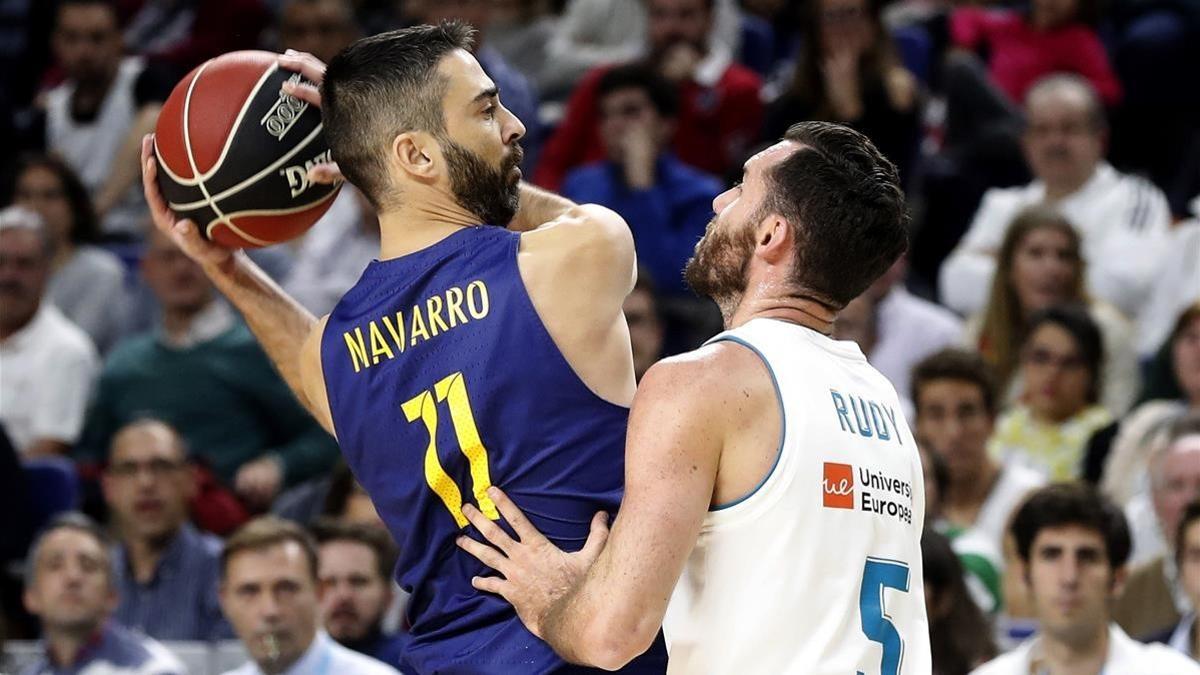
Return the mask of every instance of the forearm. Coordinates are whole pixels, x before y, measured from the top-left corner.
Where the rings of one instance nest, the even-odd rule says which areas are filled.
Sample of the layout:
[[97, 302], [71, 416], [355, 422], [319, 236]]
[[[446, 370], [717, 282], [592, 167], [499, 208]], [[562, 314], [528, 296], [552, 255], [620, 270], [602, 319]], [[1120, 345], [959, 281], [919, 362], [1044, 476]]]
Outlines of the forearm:
[[109, 176], [97, 194], [95, 201], [98, 213], [103, 214], [115, 206], [126, 194], [139, 177], [140, 173], [138, 158], [141, 142], [144, 135], [153, 131], [161, 108], [158, 104], [144, 106], [138, 113], [130, 130], [113, 160]]
[[518, 210], [508, 229], [520, 232], [532, 230], [562, 215], [575, 206], [574, 202], [558, 195], [526, 183], [522, 183], [520, 190], [520, 201]]
[[309, 311], [288, 295], [264, 272], [242, 252], [238, 252], [222, 267], [205, 266], [206, 271], [218, 289], [239, 311], [275, 367], [297, 399], [309, 412], [320, 419], [319, 414], [305, 393], [300, 370], [302, 346], [316, 323], [316, 318]]

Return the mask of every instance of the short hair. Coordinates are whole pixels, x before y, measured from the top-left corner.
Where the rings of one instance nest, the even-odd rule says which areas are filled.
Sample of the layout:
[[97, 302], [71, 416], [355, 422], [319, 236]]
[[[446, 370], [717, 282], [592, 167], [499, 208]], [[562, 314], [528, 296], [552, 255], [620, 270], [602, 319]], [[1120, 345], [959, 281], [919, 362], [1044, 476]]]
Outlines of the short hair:
[[1154, 443], [1150, 450], [1147, 465], [1150, 471], [1150, 476], [1152, 491], [1159, 487], [1161, 479], [1159, 475], [1162, 462], [1170, 453], [1176, 442], [1185, 437], [1195, 435], [1200, 435], [1200, 412], [1194, 411], [1186, 411], [1171, 419], [1163, 426], [1149, 432], [1145, 436]]
[[116, 0], [59, 0], [55, 12], [55, 24], [57, 25], [58, 18], [61, 14], [63, 10], [69, 7], [84, 6], [100, 6], [108, 10], [113, 18], [115, 26], [119, 32], [121, 25], [121, 14], [120, 9]]
[[65, 529], [81, 532], [93, 538], [99, 546], [104, 556], [106, 576], [110, 586], [115, 588], [116, 581], [111, 556], [112, 542], [104, 530], [91, 518], [81, 512], [72, 511], [59, 514], [51, 519], [42, 529], [31, 544], [26, 560], [24, 580], [26, 587], [32, 586], [36, 578], [37, 563], [46, 540], [52, 533]]
[[71, 215], [72, 222], [69, 237], [73, 243], [92, 243], [100, 239], [99, 222], [89, 192], [75, 170], [57, 155], [38, 153], [27, 153], [20, 156], [7, 174], [4, 188], [3, 203], [14, 200], [20, 178], [28, 171], [35, 168], [45, 169], [55, 175], [62, 187]]
[[609, 94], [619, 90], [636, 89], [645, 93], [660, 116], [666, 118], [676, 117], [678, 109], [677, 89], [656, 71], [644, 64], [635, 63], [613, 67], [602, 75], [597, 84], [597, 103]]
[[920, 396], [922, 388], [932, 382], [940, 380], [950, 380], [967, 383], [975, 386], [981, 394], [986, 412], [994, 417], [997, 412], [995, 381], [986, 362], [978, 352], [959, 348], [945, 348], [929, 356], [917, 363], [912, 372], [911, 389], [911, 399], [919, 417], [920, 409]]
[[1086, 106], [1085, 112], [1091, 129], [1098, 133], [1106, 130], [1108, 125], [1104, 106], [1096, 90], [1088, 80], [1079, 75], [1072, 73], [1053, 73], [1037, 80], [1026, 93], [1025, 103], [1027, 107], [1035, 97], [1064, 92], [1080, 94], [1083, 98]]
[[251, 520], [236, 531], [225, 543], [220, 556], [220, 571], [222, 581], [226, 578], [231, 559], [237, 554], [249, 551], [259, 551], [292, 542], [300, 546], [308, 563], [312, 580], [317, 580], [318, 561], [316, 543], [308, 532], [296, 523], [274, 516], [262, 516]]
[[1031, 317], [1022, 342], [1023, 347], [1028, 344], [1037, 329], [1046, 324], [1052, 324], [1061, 328], [1071, 335], [1078, 348], [1082, 359], [1091, 376], [1086, 396], [1087, 402], [1093, 404], [1099, 401], [1104, 360], [1104, 352], [1103, 337], [1099, 328], [1084, 305], [1077, 303], [1049, 307], [1037, 312]]
[[11, 231], [21, 231], [33, 234], [37, 237], [44, 259], [48, 261], [54, 255], [55, 249], [54, 241], [43, 219], [36, 211], [20, 206], [13, 205], [0, 210], [0, 233]]
[[113, 434], [110, 440], [106, 459], [110, 461], [115, 448], [117, 439], [123, 434], [130, 431], [143, 428], [160, 428], [166, 430], [172, 437], [174, 446], [179, 452], [182, 458], [186, 461], [190, 459], [189, 449], [186, 441], [175, 427], [162, 419], [146, 415], [138, 417], [118, 428]]
[[760, 210], [787, 218], [796, 239], [796, 258], [790, 278], [802, 294], [838, 310], [862, 293], [908, 249], [908, 218], [897, 169], [862, 133], [838, 124], [809, 121], [790, 126], [783, 139], [804, 145], [766, 173], [767, 195]]
[[445, 130], [443, 99], [449, 83], [435, 71], [443, 58], [456, 49], [470, 50], [474, 39], [474, 29], [461, 21], [447, 21], [434, 26], [424, 25], [387, 32], [358, 40], [343, 50], [328, 64], [321, 89], [324, 132], [334, 158], [345, 175], [377, 209], [390, 205], [388, 172], [385, 156], [395, 135], [407, 131], [424, 131], [441, 135]]
[[1193, 525], [1200, 521], [1200, 498], [1187, 503], [1175, 533], [1175, 558], [1177, 565], [1182, 565], [1184, 549], [1185, 539], [1188, 529]]
[[1105, 543], [1106, 554], [1111, 567], [1115, 569], [1125, 565], [1131, 550], [1131, 539], [1127, 521], [1121, 510], [1091, 485], [1081, 482], [1053, 484], [1033, 491], [1016, 511], [1010, 524], [1016, 542], [1018, 554], [1025, 563], [1029, 563], [1033, 544], [1040, 530], [1053, 527], [1076, 526], [1091, 530], [1101, 535]]
[[376, 568], [380, 577], [386, 581], [392, 577], [398, 554], [397, 547], [388, 532], [381, 527], [360, 523], [353, 523], [330, 518], [320, 518], [311, 525], [310, 529], [319, 546], [330, 542], [345, 541], [360, 544], [370, 549], [376, 558]]

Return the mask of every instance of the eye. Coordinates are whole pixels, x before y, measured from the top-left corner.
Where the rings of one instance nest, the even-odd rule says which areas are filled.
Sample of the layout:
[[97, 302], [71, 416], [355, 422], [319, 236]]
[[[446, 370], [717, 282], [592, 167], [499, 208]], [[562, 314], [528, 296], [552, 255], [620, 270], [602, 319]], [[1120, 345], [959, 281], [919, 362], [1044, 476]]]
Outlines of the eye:
[[483, 113], [486, 118], [491, 119], [495, 117], [497, 106], [493, 104], [489, 104], [483, 111]]

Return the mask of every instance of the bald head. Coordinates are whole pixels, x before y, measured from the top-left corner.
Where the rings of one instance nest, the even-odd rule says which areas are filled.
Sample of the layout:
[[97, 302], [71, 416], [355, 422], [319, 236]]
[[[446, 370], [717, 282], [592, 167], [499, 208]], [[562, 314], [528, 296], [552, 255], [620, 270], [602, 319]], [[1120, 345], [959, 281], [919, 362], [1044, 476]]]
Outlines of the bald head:
[[1097, 132], [1103, 131], [1107, 125], [1104, 108], [1098, 94], [1087, 80], [1075, 74], [1054, 74], [1042, 78], [1029, 89], [1026, 96], [1026, 108], [1027, 112], [1040, 106], [1055, 105], [1070, 107], [1087, 119], [1092, 129]]
[[1102, 160], [1107, 139], [1107, 131], [1104, 109], [1095, 91], [1087, 81], [1074, 75], [1059, 74], [1046, 77], [1031, 88], [1026, 99], [1027, 126], [1024, 137], [1024, 151], [1032, 173], [1046, 185], [1047, 199], [1060, 199], [1073, 194], [1089, 180]]

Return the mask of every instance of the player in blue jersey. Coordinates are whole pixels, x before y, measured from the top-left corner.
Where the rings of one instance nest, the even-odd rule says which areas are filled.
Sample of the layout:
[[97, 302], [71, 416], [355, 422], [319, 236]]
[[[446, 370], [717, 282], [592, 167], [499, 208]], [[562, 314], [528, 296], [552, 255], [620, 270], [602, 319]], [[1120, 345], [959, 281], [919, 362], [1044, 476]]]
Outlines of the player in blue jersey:
[[[287, 55], [280, 62], [321, 84], [321, 91], [289, 88], [289, 92], [323, 106], [326, 135], [341, 170], [377, 208], [381, 231], [379, 256], [328, 316], [318, 319], [303, 310], [243, 255], [206, 243], [192, 222], [175, 220], [157, 190], [149, 138], [143, 147], [144, 185], [157, 227], [170, 234], [239, 309], [300, 401], [337, 437], [347, 461], [400, 546], [398, 581], [413, 595], [408, 608], [413, 636], [403, 658], [407, 671], [422, 673], [542, 673], [577, 672], [527, 630], [504, 599], [472, 589], [471, 579], [486, 569], [454, 544], [469, 527], [462, 508], [469, 504], [494, 521], [500, 518], [486, 488], [501, 485], [557, 547], [598, 552], [603, 512], [615, 512], [622, 495], [624, 432], [635, 386], [629, 337], [620, 308], [634, 281], [634, 252], [629, 228], [617, 215], [600, 207], [579, 205], [520, 183], [522, 124], [500, 103], [499, 92], [470, 53], [471, 30], [458, 23], [446, 23], [391, 32], [358, 41], [324, 66], [309, 55]], [[661, 638], [627, 668], [627, 672], [662, 673], [666, 660]]]

